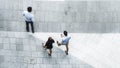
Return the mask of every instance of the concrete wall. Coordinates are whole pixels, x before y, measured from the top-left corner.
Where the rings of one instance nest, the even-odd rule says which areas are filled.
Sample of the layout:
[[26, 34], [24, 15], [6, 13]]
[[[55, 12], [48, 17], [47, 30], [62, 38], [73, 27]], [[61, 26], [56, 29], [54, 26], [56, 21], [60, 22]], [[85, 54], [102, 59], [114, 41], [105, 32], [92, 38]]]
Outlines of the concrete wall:
[[33, 8], [33, 13], [35, 16], [35, 20], [36, 22], [34, 23], [35, 27], [35, 31], [40, 32], [62, 32], [63, 30], [67, 30], [70, 32], [78, 32], [93, 33], [91, 32], [97, 33], [116, 32], [120, 32], [120, 1], [86, 1], [88, 0], [82, 1], [71, 1], [67, 0], [63, 1], [52, 1], [34, 0], [0, 0], [0, 30], [14, 31], [25, 31], [25, 24], [24, 20], [22, 16], [22, 11], [25, 10], [26, 10], [27, 6], [32, 6]]

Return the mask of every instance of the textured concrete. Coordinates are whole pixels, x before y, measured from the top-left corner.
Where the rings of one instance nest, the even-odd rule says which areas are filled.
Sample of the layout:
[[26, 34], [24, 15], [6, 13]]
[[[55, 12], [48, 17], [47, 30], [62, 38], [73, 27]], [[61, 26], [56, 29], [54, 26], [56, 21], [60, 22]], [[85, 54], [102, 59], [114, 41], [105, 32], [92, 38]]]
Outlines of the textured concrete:
[[0, 0], [0, 23], [0, 30], [3, 31], [25, 31], [25, 23], [23, 19], [22, 12], [24, 10], [26, 10], [27, 6], [32, 6], [33, 8], [33, 13], [35, 16], [35, 24], [34, 22], [35, 27], [35, 31], [40, 32], [62, 32], [63, 30], [67, 30], [70, 32], [75, 32], [100, 33], [111, 33], [109, 32], [116, 33], [116, 32], [119, 33], [120, 31], [120, 10], [120, 1], [116, 1], [112, 0], [108, 1], [102, 0], [89, 0], [91, 1], [85, 0], [79, 0], [75, 1], [71, 0], [61, 0], [63, 1], [57, 0], [44, 0], [46, 1], [40, 0]]
[[[120, 37], [120, 34], [118, 33], [100, 33], [102, 34], [94, 33], [70, 33], [71, 39], [69, 45], [70, 52], [69, 53], [74, 56], [80, 59], [81, 60], [82, 60], [91, 65], [95, 68], [120, 68], [120, 48], [119, 44], [120, 45], [119, 41]], [[45, 38], [49, 38], [47, 37], [52, 36], [55, 40], [59, 40], [60, 42], [60, 34], [62, 33], [36, 33], [34, 36], [37, 38], [44, 40], [48, 40]], [[61, 48], [63, 50], [65, 50], [65, 47], [64, 46], [60, 46], [62, 47], [58, 47]]]
[[[53, 51], [53, 53], [51, 57], [49, 57], [46, 50], [44, 50], [41, 44], [43, 41], [34, 37], [34, 35], [29, 34], [25, 32], [7, 32], [4, 31], [0, 32], [0, 44], [4, 45], [2, 46], [4, 47], [0, 48], [0, 68], [93, 68], [92, 66], [88, 64], [83, 61], [82, 61], [71, 55], [65, 55], [64, 51], [63, 51], [55, 46], [54, 45]], [[53, 44], [55, 45], [57, 44]]]

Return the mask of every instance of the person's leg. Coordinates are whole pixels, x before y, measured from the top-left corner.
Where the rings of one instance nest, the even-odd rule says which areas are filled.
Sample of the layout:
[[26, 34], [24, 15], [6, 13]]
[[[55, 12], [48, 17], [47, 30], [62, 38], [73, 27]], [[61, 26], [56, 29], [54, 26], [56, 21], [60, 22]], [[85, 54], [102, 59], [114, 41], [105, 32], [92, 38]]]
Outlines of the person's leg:
[[51, 56], [52, 52], [52, 49], [49, 49], [49, 51], [48, 55]]
[[32, 21], [31, 23], [31, 28], [33, 34], [34, 32], [34, 25]]
[[26, 31], [29, 32], [29, 22], [26, 22]]
[[68, 42], [66, 45], [66, 51], [65, 52], [67, 56], [68, 54], [69, 49], [68, 46]]
[[52, 49], [50, 49], [50, 54], [52, 54]]

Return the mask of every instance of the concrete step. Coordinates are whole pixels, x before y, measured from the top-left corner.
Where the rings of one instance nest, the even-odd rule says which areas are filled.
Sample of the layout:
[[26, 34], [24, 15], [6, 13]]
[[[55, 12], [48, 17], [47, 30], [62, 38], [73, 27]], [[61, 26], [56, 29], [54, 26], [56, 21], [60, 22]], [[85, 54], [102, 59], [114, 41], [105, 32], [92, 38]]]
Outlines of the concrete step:
[[[120, 34], [118, 33], [70, 33], [71, 39], [69, 43], [69, 50], [70, 48], [69, 52], [70, 50], [69, 54], [71, 54], [71, 55], [76, 57], [85, 62], [91, 65], [95, 68], [120, 68], [120, 42], [119, 44], [120, 40], [119, 42], [120, 38]], [[36, 33], [35, 37], [43, 40], [47, 40], [48, 37], [51, 36], [56, 40], [59, 40], [60, 42], [60, 34], [62, 33]], [[65, 48], [63, 45], [62, 47], [58, 47], [61, 48], [63, 50], [65, 50]]]
[[71, 55], [65, 55], [64, 51], [60, 49], [55, 46], [54, 45], [53, 52], [53, 53], [51, 57], [47, 55], [47, 50], [44, 50], [41, 45], [44, 40], [36, 38], [35, 34], [30, 34], [26, 32], [13, 32], [1, 31], [0, 34], [0, 68], [93, 68], [92, 66], [82, 61]]

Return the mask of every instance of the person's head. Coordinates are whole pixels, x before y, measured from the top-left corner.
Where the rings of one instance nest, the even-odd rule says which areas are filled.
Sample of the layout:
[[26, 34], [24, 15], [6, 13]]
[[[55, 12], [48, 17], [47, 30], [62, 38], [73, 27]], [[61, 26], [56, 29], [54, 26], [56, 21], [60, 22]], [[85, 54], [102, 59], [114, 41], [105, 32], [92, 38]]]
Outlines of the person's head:
[[69, 34], [67, 33], [69, 32], [65, 31], [62, 33], [66, 36]]
[[32, 12], [32, 7], [29, 6], [27, 9], [28, 12]]
[[52, 37], [50, 37], [49, 36], [48, 41], [52, 39]]

